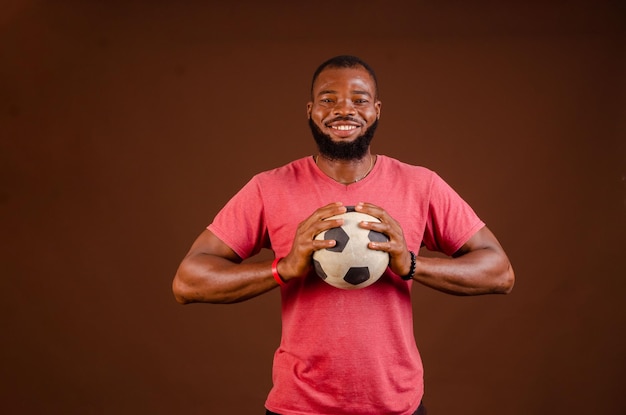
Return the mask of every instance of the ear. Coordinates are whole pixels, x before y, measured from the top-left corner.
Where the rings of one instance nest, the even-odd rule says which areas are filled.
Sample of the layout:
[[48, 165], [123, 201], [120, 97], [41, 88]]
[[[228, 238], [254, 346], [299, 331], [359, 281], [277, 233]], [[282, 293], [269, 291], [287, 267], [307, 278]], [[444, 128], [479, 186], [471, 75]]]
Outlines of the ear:
[[377, 116], [377, 120], [380, 119], [382, 103], [380, 100], [377, 100], [374, 105], [375, 105], [375, 108]]
[[311, 119], [312, 106], [313, 104], [312, 102], [308, 102], [306, 106], [307, 118], [307, 119]]

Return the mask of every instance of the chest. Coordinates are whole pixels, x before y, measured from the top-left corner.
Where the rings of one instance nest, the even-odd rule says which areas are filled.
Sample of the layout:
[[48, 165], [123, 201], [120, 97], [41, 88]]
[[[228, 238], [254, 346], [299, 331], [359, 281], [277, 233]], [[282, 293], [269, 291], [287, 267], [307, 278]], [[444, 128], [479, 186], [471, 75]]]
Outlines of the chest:
[[388, 183], [377, 184], [373, 182], [361, 182], [354, 185], [344, 186], [325, 185], [313, 186], [304, 186], [292, 185], [278, 192], [273, 192], [273, 197], [264, 199], [266, 224], [272, 247], [279, 255], [286, 254], [290, 250], [293, 239], [299, 224], [305, 220], [317, 209], [330, 203], [339, 201], [348, 206], [353, 206], [360, 202], [372, 203], [385, 209], [402, 227], [407, 243], [414, 246], [420, 246], [428, 216], [428, 195], [416, 188], [408, 188]]

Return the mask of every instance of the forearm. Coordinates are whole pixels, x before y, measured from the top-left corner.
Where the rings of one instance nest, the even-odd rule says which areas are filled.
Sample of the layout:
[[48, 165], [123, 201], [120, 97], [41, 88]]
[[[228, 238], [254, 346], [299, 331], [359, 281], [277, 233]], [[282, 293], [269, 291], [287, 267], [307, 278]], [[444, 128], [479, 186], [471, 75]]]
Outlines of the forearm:
[[416, 270], [413, 279], [427, 286], [449, 294], [460, 295], [505, 294], [509, 293], [513, 287], [514, 279], [514, 273], [506, 255], [498, 250], [490, 248], [485, 248], [472, 251], [456, 258], [439, 258], [417, 257]]
[[176, 300], [182, 304], [197, 302], [218, 303], [231, 303], [243, 301], [254, 297], [275, 288], [277, 284], [272, 275], [270, 261], [240, 264], [224, 258], [208, 254], [196, 254], [186, 258], [180, 265], [173, 282], [173, 290]]

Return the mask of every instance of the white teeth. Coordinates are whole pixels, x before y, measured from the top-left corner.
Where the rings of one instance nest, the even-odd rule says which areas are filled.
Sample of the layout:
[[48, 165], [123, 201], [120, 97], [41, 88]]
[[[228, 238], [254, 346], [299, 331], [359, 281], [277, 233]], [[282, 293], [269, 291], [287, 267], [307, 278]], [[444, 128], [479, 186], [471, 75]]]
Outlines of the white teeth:
[[356, 126], [348, 125], [340, 125], [338, 126], [334, 126], [331, 128], [344, 131], [355, 129], [357, 128]]

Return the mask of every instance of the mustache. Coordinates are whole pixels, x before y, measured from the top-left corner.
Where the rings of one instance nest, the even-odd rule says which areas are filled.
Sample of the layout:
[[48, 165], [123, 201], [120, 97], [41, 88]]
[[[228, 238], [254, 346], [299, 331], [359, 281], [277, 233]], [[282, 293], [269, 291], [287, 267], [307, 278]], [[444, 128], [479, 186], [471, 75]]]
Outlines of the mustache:
[[344, 121], [357, 123], [362, 125], [363, 124], [362, 120], [349, 116], [338, 116], [328, 121], [324, 124], [327, 125], [334, 122]]

